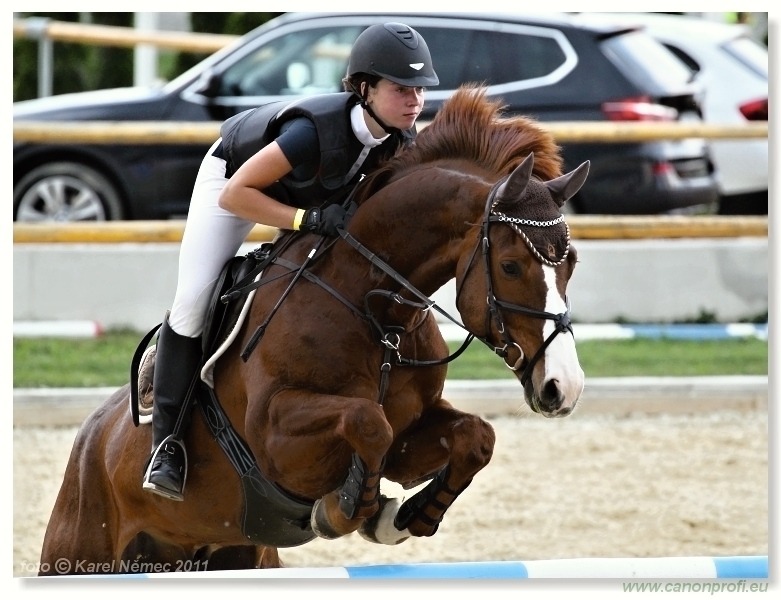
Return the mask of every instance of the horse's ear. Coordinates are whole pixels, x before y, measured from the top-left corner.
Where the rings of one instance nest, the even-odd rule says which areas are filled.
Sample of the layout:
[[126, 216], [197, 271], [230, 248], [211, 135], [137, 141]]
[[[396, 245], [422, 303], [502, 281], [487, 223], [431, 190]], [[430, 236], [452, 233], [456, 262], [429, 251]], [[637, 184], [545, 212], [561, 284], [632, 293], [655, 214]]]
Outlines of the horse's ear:
[[522, 197], [525, 191], [532, 174], [534, 163], [534, 158], [533, 154], [529, 154], [529, 156], [521, 163], [497, 189], [495, 204], [510, 204], [517, 203], [518, 199]]
[[590, 165], [590, 161], [586, 161], [571, 172], [544, 183], [549, 190], [552, 197], [560, 208], [564, 203], [578, 192], [585, 182], [589, 172]]

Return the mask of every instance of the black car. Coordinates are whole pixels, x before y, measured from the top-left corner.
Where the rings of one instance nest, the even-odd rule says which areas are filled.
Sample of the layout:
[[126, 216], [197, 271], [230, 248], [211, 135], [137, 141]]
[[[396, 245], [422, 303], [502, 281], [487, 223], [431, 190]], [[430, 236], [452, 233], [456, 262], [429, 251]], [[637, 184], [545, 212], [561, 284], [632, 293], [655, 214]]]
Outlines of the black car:
[[[684, 66], [659, 43], [635, 27], [617, 25], [580, 22], [578, 15], [555, 14], [377, 13], [288, 13], [254, 30], [159, 89], [119, 89], [58, 96], [14, 104], [14, 121], [221, 121], [242, 110], [275, 100], [340, 90], [351, 45], [363, 28], [375, 22], [403, 21], [425, 36], [441, 83], [427, 91], [423, 121], [431, 118], [443, 101], [463, 82], [487, 83], [489, 96], [500, 98], [510, 113], [527, 115], [542, 121], [701, 121], [699, 94]], [[197, 170], [207, 145], [14, 144], [14, 220], [71, 220], [161, 219], [185, 215]], [[651, 214], [671, 212], [714, 212], [718, 195], [706, 141], [699, 139], [637, 143], [576, 143], [562, 145], [566, 170], [590, 159], [592, 172], [585, 186], [569, 203], [574, 212], [597, 214]]]

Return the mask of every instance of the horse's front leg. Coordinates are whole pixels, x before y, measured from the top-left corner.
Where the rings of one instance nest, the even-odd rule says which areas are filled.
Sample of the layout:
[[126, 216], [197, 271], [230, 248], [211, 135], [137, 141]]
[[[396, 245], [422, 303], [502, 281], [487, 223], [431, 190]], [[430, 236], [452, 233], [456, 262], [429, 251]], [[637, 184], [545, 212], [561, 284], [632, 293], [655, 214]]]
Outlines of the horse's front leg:
[[456, 410], [444, 400], [435, 406], [426, 410], [417, 424], [399, 436], [389, 451], [383, 476], [410, 488], [430, 478], [427, 485], [402, 504], [397, 501], [383, 498], [381, 511], [361, 527], [360, 534], [371, 541], [386, 544], [396, 544], [410, 536], [430, 536], [435, 533], [447, 510], [471, 482], [475, 474], [485, 467], [491, 459], [495, 442], [494, 429], [480, 417]]
[[379, 509], [381, 473], [385, 456], [393, 440], [393, 432], [380, 405], [365, 398], [318, 394], [306, 391], [288, 389], [277, 394], [272, 400], [266, 425], [255, 437], [263, 445], [258, 457], [265, 472], [287, 489], [298, 495], [315, 499], [311, 520], [312, 529], [319, 537], [333, 539], [353, 532]]

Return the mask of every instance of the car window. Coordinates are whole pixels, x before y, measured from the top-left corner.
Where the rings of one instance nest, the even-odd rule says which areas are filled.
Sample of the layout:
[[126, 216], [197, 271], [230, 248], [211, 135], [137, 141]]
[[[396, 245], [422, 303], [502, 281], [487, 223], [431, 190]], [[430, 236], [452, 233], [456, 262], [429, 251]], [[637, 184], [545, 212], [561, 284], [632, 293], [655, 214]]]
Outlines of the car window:
[[732, 40], [724, 45], [724, 50], [736, 59], [765, 80], [768, 80], [768, 49], [754, 40], [746, 37], [741, 37]]
[[[558, 77], [571, 68], [572, 58], [563, 48], [560, 33], [537, 27], [516, 27], [514, 31], [498, 31], [489, 29], [418, 25], [417, 29], [427, 42], [440, 80], [437, 90], [453, 90], [465, 82], [485, 83], [489, 85], [542, 83], [546, 77]], [[336, 25], [297, 31], [280, 36], [251, 51], [229, 67], [221, 76], [218, 96], [241, 97], [314, 94], [341, 91], [352, 44], [365, 26], [357, 25]]]
[[220, 96], [302, 95], [342, 91], [342, 79], [345, 75], [351, 47], [364, 26], [320, 28], [300, 31], [273, 39], [247, 55], [228, 68], [221, 78]]
[[[727, 54], [766, 81], [768, 77], [768, 56], [767, 49], [752, 39], [744, 37], [739, 37], [724, 43], [721, 47]], [[701, 71], [702, 67], [694, 57], [678, 46], [665, 42], [665, 47], [678, 57], [695, 75]]]
[[420, 26], [416, 28], [427, 42], [440, 82], [438, 89], [454, 89], [466, 82], [486, 83], [492, 85], [531, 80], [546, 77], [564, 64], [567, 57], [556, 39], [547, 36], [494, 31], [476, 29], [472, 30], [457, 28]]
[[676, 93], [682, 86], [691, 81], [691, 72], [688, 66], [678, 59], [675, 55], [649, 35], [639, 31], [615, 36], [607, 39], [602, 43], [605, 54], [623, 73], [629, 80], [642, 89], [651, 87], [661, 94]]
[[689, 54], [682, 49], [669, 43], [665, 43], [665, 47], [678, 57], [692, 72], [692, 78], [703, 69], [698, 62]]

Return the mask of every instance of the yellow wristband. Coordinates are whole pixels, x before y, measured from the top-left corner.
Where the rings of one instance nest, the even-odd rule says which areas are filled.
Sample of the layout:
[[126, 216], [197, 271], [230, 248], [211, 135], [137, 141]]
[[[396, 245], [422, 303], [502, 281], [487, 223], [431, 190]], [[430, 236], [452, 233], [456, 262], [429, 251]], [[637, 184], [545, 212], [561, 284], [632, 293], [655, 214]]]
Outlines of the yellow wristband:
[[293, 221], [293, 230], [299, 230], [303, 218], [305, 213], [305, 209], [298, 209], [295, 214]]

